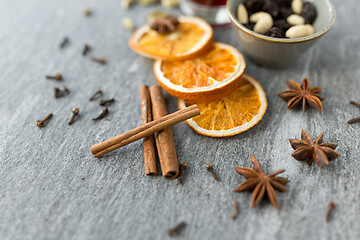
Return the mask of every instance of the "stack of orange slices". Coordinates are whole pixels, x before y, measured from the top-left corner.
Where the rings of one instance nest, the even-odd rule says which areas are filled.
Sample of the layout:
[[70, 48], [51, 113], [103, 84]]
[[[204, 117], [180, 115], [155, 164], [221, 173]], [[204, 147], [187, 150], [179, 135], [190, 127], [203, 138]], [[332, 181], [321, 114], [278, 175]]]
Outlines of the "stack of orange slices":
[[179, 105], [180, 109], [192, 104], [198, 104], [201, 115], [185, 121], [193, 130], [200, 134], [212, 137], [226, 137], [236, 135], [249, 129], [255, 125], [261, 120], [267, 109], [267, 102], [264, 90], [254, 78], [244, 73], [246, 64], [242, 54], [232, 46], [222, 43], [212, 42], [213, 31], [210, 25], [200, 18], [187, 16], [180, 16], [176, 31], [165, 34], [160, 34], [153, 30], [147, 25], [140, 28], [134, 33], [129, 42], [130, 47], [141, 55], [156, 59], [153, 68], [155, 78], [162, 88], [170, 94], [179, 98]]

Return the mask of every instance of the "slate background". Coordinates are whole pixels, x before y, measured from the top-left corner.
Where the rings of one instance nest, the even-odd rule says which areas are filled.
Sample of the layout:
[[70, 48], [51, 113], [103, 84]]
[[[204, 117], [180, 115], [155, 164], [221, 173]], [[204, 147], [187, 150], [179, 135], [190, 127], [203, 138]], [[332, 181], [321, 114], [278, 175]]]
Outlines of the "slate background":
[[[89, 149], [92, 145], [138, 126], [141, 122], [140, 118], [138, 89], [141, 84], [156, 84], [152, 72], [152, 61], [136, 55], [126, 44], [132, 33], [122, 27], [121, 19], [128, 16], [139, 26], [145, 23], [145, 14], [159, 6], [145, 7], [137, 5], [128, 11], [121, 9], [120, 1], [22, 0], [0, 0], [0, 207], [0, 239], [168, 239], [165, 230], [183, 220], [189, 223], [177, 239], [360, 239], [359, 216], [360, 124], [347, 125], [346, 121], [360, 115], [360, 110], [349, 104], [350, 100], [360, 101], [360, 67], [359, 22], [357, 18], [360, 8], [356, 0], [335, 1], [338, 17], [333, 29], [295, 65], [285, 70], [262, 68], [248, 61], [246, 72], [258, 79], [267, 93], [269, 108], [262, 121], [252, 129], [240, 135], [225, 139], [213, 139], [197, 135], [183, 123], [173, 127], [176, 148], [179, 160], [188, 162], [189, 167], [184, 176], [184, 186], [179, 185], [177, 180], [169, 181], [160, 176], [148, 177], [143, 174], [143, 155], [141, 141], [131, 144], [99, 160], [92, 157]], [[233, 171], [233, 165], [251, 167], [249, 153], [256, 154], [266, 173], [283, 168], [287, 170], [282, 176], [289, 178], [288, 193], [279, 194], [280, 211], [276, 210], [265, 200], [255, 209], [249, 209], [250, 193], [237, 194], [231, 191], [244, 179]], [[327, 167], [307, 166], [292, 159], [288, 138], [299, 138], [302, 127], [314, 138], [323, 131], [325, 141], [338, 143], [341, 156]], [[286, 103], [275, 95], [286, 88], [285, 79], [300, 81], [307, 76], [313, 85], [323, 87], [324, 112], [308, 111], [286, 111]], [[105, 98], [115, 97], [116, 103], [110, 106], [110, 115], [100, 122], [91, 121], [102, 111], [96, 102], [89, 102], [88, 97], [99, 88], [103, 89]], [[239, 47], [231, 28], [215, 29], [215, 40]], [[109, 62], [104, 67], [80, 55], [85, 42], [92, 46], [91, 56], [104, 57]], [[65, 85], [72, 91], [64, 98], [54, 100], [52, 87]], [[338, 203], [330, 223], [325, 223], [325, 216], [330, 200]], [[215, 182], [205, 168], [207, 162], [212, 162], [222, 182]], [[81, 118], [69, 127], [67, 122], [74, 107], [80, 107]], [[45, 74], [61, 72], [66, 80], [60, 83], [44, 79]], [[45, 128], [39, 129], [35, 123], [51, 112], [55, 115]], [[240, 207], [239, 218], [234, 222], [229, 219], [234, 210], [231, 201], [238, 200]], [[177, 109], [177, 99], [167, 95], [169, 113]], [[70, 37], [70, 44], [62, 51], [58, 46], [64, 36]], [[82, 11], [87, 6], [95, 13], [90, 17], [84, 17]]]

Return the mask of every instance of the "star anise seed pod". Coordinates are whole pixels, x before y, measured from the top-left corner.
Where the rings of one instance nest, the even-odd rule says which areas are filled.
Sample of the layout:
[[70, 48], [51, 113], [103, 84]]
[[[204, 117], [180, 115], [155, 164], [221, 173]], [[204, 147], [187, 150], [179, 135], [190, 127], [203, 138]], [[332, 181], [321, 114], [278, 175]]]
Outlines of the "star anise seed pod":
[[314, 160], [318, 166], [323, 167], [328, 165], [330, 160], [331, 161], [335, 159], [341, 155], [335, 151], [337, 144], [331, 143], [323, 143], [323, 137], [324, 133], [321, 133], [316, 139], [314, 143], [308, 133], [303, 129], [301, 135], [301, 140], [297, 139], [289, 139], [291, 147], [295, 150], [291, 155], [294, 158], [299, 161], [307, 161], [307, 164], [311, 164]]
[[234, 167], [235, 171], [239, 174], [246, 178], [247, 180], [243, 182], [236, 188], [232, 191], [237, 192], [249, 191], [253, 190], [251, 201], [251, 207], [254, 208], [261, 200], [264, 196], [265, 192], [267, 193], [267, 196], [271, 203], [275, 208], [279, 209], [277, 198], [275, 191], [276, 190], [280, 192], [286, 192], [287, 190], [284, 186], [290, 181], [285, 178], [275, 176], [285, 171], [284, 169], [279, 170], [267, 175], [265, 175], [259, 162], [253, 154], [251, 154], [250, 158], [253, 164], [253, 169], [248, 168]]
[[[360, 117], [356, 117], [358, 118], [354, 118], [348, 121], [347, 123], [350, 124], [356, 123], [360, 122]], [[360, 108], [360, 103], [352, 101], [349, 103]]]
[[299, 86], [296, 82], [292, 81], [286, 81], [287, 84], [290, 89], [282, 92], [277, 95], [288, 102], [287, 110], [289, 110], [297, 106], [301, 103], [302, 103], [302, 111], [304, 112], [306, 108], [306, 104], [315, 109], [321, 111], [323, 110], [323, 107], [321, 101], [325, 99], [318, 95], [321, 93], [322, 89], [319, 87], [315, 87], [309, 88], [309, 81], [306, 77], [303, 81], [301, 86]]
[[167, 16], [165, 17], [156, 19], [151, 23], [150, 28], [156, 31], [160, 34], [170, 33], [171, 32], [175, 31], [177, 26], [179, 23], [178, 19], [174, 17]]

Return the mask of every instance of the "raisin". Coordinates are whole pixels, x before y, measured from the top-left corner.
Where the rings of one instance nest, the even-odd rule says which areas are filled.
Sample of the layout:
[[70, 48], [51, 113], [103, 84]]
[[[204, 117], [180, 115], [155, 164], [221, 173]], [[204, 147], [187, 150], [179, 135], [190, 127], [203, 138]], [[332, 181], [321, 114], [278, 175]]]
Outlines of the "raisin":
[[251, 30], [253, 30], [253, 29], [255, 25], [255, 23], [247, 23], [249, 24], [244, 24], [244, 26]]
[[308, 2], [306, 2], [303, 4], [303, 8], [301, 16], [303, 16], [307, 24], [311, 24], [315, 21], [317, 14], [316, 8], [315, 7], [312, 3]]
[[262, 10], [262, 5], [263, 7], [264, 0], [248, 0], [245, 2], [245, 6], [246, 8], [249, 13], [254, 13]]
[[280, 10], [281, 15], [283, 19], [285, 19], [293, 13], [291, 9], [292, 8], [285, 7], [281, 7]]
[[278, 5], [274, 2], [271, 0], [266, 0], [263, 5], [262, 8], [262, 10], [268, 13], [275, 19], [277, 19], [280, 14], [280, 9]]
[[284, 35], [285, 33], [291, 26], [290, 24], [285, 21], [287, 20], [282, 19], [280, 20], [276, 20], [273, 25], [275, 27], [280, 29], [283, 33]]
[[276, 27], [272, 27], [267, 33], [266, 35], [271, 37], [280, 38], [284, 38], [285, 36], [281, 30], [282, 29], [280, 29]]
[[275, 4], [276, 3], [281, 7], [291, 7], [291, 4], [292, 0], [274, 0]]

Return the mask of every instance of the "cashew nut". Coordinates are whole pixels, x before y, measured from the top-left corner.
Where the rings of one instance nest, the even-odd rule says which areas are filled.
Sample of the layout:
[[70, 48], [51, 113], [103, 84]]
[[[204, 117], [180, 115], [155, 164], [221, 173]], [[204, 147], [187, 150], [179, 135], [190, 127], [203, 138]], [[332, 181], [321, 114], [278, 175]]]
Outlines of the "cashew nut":
[[314, 29], [312, 25], [308, 24], [304, 25], [297, 25], [290, 28], [286, 31], [286, 37], [291, 38], [298, 38], [308, 36], [314, 33]]
[[265, 34], [273, 25], [273, 20], [270, 14], [265, 12], [259, 12], [252, 14], [250, 17], [250, 21], [256, 23], [254, 27], [254, 31], [261, 34]]
[[237, 9], [237, 15], [238, 19], [241, 24], [247, 24], [248, 22], [248, 14], [247, 10], [243, 4], [239, 4], [238, 8]]
[[303, 1], [301, 0], [292, 0], [291, 5], [292, 11], [297, 14], [301, 14], [302, 12], [303, 5]]
[[293, 14], [289, 16], [286, 20], [290, 25], [301, 25], [305, 24], [305, 20], [302, 16], [295, 14]]

